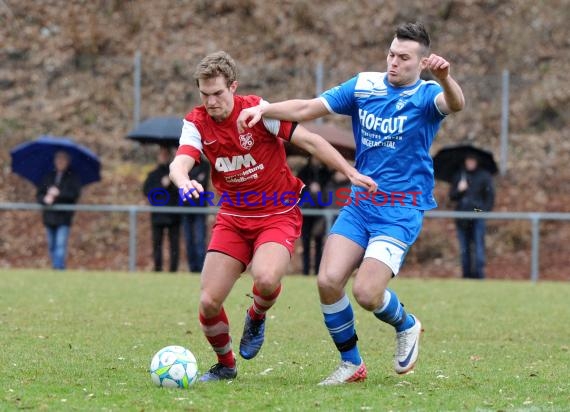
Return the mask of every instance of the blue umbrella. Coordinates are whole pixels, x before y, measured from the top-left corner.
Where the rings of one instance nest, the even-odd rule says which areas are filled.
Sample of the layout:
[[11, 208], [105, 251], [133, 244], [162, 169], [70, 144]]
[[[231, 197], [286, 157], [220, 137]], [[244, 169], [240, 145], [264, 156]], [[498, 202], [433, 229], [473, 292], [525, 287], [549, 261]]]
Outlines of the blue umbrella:
[[40, 185], [45, 175], [54, 170], [54, 156], [57, 151], [65, 151], [70, 155], [71, 161], [70, 170], [74, 172], [79, 178], [82, 186], [101, 180], [100, 173], [100, 162], [97, 156], [87, 148], [78, 144], [69, 138], [43, 135], [33, 141], [22, 143], [11, 150], [12, 166], [12, 171], [30, 181], [36, 186]]
[[142, 122], [134, 129], [128, 133], [127, 138], [145, 144], [157, 144], [169, 146], [178, 146], [183, 124], [182, 118], [178, 117], [158, 116], [160, 117], [152, 117]]

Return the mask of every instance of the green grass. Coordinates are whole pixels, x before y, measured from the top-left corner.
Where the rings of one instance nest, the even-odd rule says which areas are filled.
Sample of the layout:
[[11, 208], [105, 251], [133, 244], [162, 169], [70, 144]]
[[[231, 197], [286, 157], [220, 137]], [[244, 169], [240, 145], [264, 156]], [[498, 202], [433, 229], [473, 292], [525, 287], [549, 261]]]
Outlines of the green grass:
[[[257, 359], [238, 362], [239, 374], [235, 381], [210, 384], [197, 384], [187, 390], [160, 389], [152, 386], [148, 370], [151, 357], [161, 346], [179, 344], [192, 349], [203, 372], [216, 360], [200, 330], [197, 319], [198, 275], [138, 273], [66, 272], [3, 270], [0, 278], [0, 410], [30, 409], [34, 410], [161, 411], [285, 411], [308, 410], [337, 411], [437, 411], [454, 410], [501, 411], [551, 411], [570, 410], [570, 359], [569, 284], [485, 281], [397, 279], [390, 284], [424, 324], [420, 360], [413, 375], [399, 376], [393, 372], [394, 331], [355, 305], [361, 351], [368, 367], [369, 377], [365, 383], [325, 388], [315, 385], [337, 365], [338, 356], [322, 322], [314, 277], [289, 276], [285, 279], [283, 293], [270, 313], [265, 344]], [[251, 279], [245, 275], [237, 284], [226, 305], [235, 342], [239, 342], [245, 310], [250, 303]]]

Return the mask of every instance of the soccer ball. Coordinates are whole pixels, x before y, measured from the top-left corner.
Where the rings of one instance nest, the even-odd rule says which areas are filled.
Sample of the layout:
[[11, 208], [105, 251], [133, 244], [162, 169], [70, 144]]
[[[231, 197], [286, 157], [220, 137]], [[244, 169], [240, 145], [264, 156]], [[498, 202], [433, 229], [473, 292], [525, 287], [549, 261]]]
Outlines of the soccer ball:
[[197, 380], [198, 374], [197, 362], [194, 355], [187, 349], [181, 346], [173, 345], [162, 348], [153, 356], [150, 366], [150, 373], [152, 381], [155, 385], [160, 387], [187, 388], [193, 384]]

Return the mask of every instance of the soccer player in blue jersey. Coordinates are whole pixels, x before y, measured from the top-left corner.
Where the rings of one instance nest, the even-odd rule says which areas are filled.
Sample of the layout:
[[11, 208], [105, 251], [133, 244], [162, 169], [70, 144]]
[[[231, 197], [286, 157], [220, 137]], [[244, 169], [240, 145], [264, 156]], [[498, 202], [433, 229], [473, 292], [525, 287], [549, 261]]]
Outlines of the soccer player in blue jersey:
[[[460, 87], [450, 74], [450, 63], [436, 54], [430, 54], [430, 37], [422, 23], [406, 23], [397, 28], [387, 56], [387, 72], [363, 72], [322, 94], [319, 98], [304, 100], [297, 99], [245, 109], [238, 118], [238, 129], [250, 128], [263, 117], [302, 122], [333, 113], [351, 116], [356, 145], [356, 167], [358, 171], [373, 178], [380, 190], [372, 197], [353, 185], [350, 204], [344, 206], [327, 239], [318, 276], [318, 287], [325, 324], [341, 356], [341, 362], [335, 371], [319, 384], [332, 385], [364, 380], [368, 372], [358, 349], [352, 306], [345, 292], [345, 286], [356, 268], [352, 289], [355, 300], [378, 319], [393, 326], [396, 332], [395, 372], [402, 374], [411, 371], [417, 362], [422, 326], [419, 319], [405, 310], [395, 292], [387, 287], [390, 279], [398, 274], [406, 254], [421, 230], [424, 211], [437, 207], [432, 192], [434, 187], [433, 166], [429, 150], [442, 121], [447, 114], [460, 111], [464, 106], [464, 97]], [[425, 81], [419, 78], [422, 70], [429, 70], [437, 81]]]

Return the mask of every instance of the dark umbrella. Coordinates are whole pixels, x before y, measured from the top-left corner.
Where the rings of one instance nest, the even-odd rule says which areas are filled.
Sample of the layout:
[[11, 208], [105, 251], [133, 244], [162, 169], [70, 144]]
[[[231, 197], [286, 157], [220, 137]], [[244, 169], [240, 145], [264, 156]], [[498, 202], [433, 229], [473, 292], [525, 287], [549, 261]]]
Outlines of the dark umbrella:
[[160, 116], [162, 117], [152, 117], [142, 122], [134, 129], [128, 133], [127, 138], [145, 144], [157, 144], [169, 146], [178, 146], [180, 136], [183, 124], [182, 118], [176, 117]]
[[498, 170], [492, 153], [486, 150], [467, 144], [448, 146], [443, 148], [433, 157], [434, 173], [436, 179], [442, 180], [447, 182], [451, 182], [456, 173], [463, 167], [465, 158], [469, 155], [474, 155], [478, 161], [478, 166], [486, 170], [492, 174], [496, 174]]
[[30, 181], [36, 186], [40, 185], [45, 175], [54, 170], [54, 154], [59, 151], [64, 151], [68, 153], [71, 159], [70, 170], [74, 172], [80, 180], [82, 186], [101, 180], [100, 173], [100, 162], [97, 156], [87, 148], [78, 144], [69, 138], [49, 136], [44, 135], [32, 141], [23, 143], [17, 146], [11, 150], [12, 166], [12, 171]]

